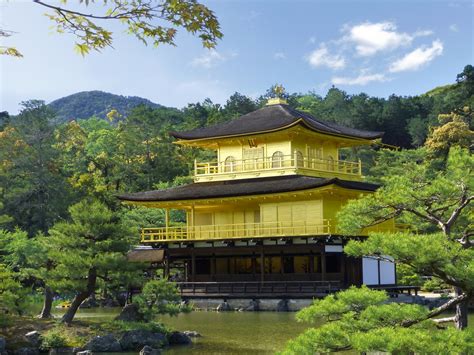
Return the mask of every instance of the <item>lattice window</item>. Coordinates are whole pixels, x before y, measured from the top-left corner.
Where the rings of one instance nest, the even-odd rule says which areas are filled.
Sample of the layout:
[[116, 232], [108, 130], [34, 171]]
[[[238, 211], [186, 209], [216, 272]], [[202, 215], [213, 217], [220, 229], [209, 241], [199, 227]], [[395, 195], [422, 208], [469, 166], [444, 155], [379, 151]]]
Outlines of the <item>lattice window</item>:
[[229, 156], [225, 159], [224, 166], [224, 171], [227, 172], [231, 172], [235, 171], [235, 166], [236, 164], [235, 159], [233, 156]]
[[282, 152], [281, 151], [277, 151], [273, 153], [272, 158], [272, 168], [280, 168], [283, 166], [283, 162], [284, 156]]
[[255, 147], [251, 148], [243, 148], [243, 156], [244, 166], [245, 170], [252, 170], [256, 169], [263, 168], [264, 151], [264, 147]]

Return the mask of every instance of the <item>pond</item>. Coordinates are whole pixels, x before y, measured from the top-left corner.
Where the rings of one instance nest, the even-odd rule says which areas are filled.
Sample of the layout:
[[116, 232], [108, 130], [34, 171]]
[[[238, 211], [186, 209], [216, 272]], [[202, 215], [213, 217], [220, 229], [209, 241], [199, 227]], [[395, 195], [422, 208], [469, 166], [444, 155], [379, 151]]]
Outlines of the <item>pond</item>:
[[[261, 312], [192, 312], [188, 314], [181, 314], [176, 317], [163, 316], [160, 320], [171, 328], [182, 331], [187, 330], [194, 330], [202, 334], [203, 338], [194, 338], [192, 346], [174, 347], [165, 351], [168, 355], [185, 354], [271, 354], [283, 349], [288, 340], [295, 337], [304, 331], [309, 325], [295, 322], [295, 313]], [[99, 308], [97, 309], [80, 309], [77, 315], [78, 318], [84, 318], [102, 320], [112, 319], [120, 310], [116, 308]], [[474, 328], [474, 312], [469, 315], [469, 326]]]
[[[288, 340], [295, 337], [306, 329], [307, 325], [296, 322], [294, 313], [264, 312], [201, 312], [197, 311], [186, 314], [181, 314], [175, 317], [163, 316], [159, 320], [172, 329], [181, 330], [195, 330], [201, 334], [202, 338], [193, 338], [193, 346], [175, 347], [165, 350], [165, 354], [238, 354], [247, 354], [252, 353], [257, 354], [271, 354], [283, 349]], [[90, 309], [80, 309], [76, 315], [76, 319], [103, 320], [110, 320], [118, 314], [121, 309], [113, 308], [92, 308]], [[60, 316], [64, 310], [55, 310], [56, 315]]]

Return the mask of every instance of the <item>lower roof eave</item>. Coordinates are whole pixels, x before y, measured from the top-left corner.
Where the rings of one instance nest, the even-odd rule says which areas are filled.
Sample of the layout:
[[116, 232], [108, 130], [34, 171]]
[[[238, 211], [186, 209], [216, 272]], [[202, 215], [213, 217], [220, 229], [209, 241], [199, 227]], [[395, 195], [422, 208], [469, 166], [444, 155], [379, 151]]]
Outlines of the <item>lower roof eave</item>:
[[328, 187], [361, 192], [373, 192], [379, 187], [378, 185], [357, 181], [342, 180], [337, 178], [322, 178], [297, 175], [292, 176], [272, 177], [266, 178], [194, 183], [163, 190], [148, 191], [121, 195], [117, 197], [123, 202], [128, 204], [145, 205], [171, 205], [187, 203], [194, 204], [198, 204], [202, 201], [220, 201], [239, 198], [258, 198], [268, 196], [277, 196], [282, 194], [307, 192], [312, 190], [316, 192]]

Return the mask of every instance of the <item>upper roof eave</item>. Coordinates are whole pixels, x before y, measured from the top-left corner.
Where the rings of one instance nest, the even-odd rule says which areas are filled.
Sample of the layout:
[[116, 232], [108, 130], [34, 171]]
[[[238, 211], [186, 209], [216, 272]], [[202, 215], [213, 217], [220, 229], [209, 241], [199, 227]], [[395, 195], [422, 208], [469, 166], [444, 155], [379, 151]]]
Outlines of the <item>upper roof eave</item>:
[[339, 125], [332, 123], [319, 120], [307, 113], [295, 110], [286, 105], [279, 104], [267, 106], [240, 117], [228, 122], [212, 126], [181, 132], [169, 132], [172, 136], [183, 141], [183, 144], [194, 142], [199, 142], [211, 139], [217, 139], [246, 136], [251, 135], [268, 133], [283, 130], [291, 127], [297, 124], [302, 124], [310, 130], [318, 133], [358, 140], [368, 141], [381, 138], [385, 132], [365, 131]]

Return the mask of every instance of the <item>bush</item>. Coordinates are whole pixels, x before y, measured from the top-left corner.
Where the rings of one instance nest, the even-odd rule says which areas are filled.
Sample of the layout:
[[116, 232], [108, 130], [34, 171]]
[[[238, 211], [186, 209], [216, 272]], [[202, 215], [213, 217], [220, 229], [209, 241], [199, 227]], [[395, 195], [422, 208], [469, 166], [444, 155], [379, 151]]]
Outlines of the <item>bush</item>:
[[418, 274], [414, 272], [412, 268], [403, 264], [397, 264], [396, 270], [398, 283], [399, 285], [414, 286], [422, 286], [423, 284], [423, 278]]
[[64, 335], [64, 331], [58, 328], [54, 328], [45, 333], [41, 338], [41, 349], [44, 350], [48, 350], [52, 348], [60, 348], [67, 347], [69, 342], [67, 336]]
[[181, 304], [181, 300], [178, 288], [177, 288], [176, 284], [165, 279], [160, 280], [153, 280], [146, 283], [142, 290], [142, 294], [136, 298], [137, 303], [139, 306], [140, 313], [144, 315], [145, 321], [152, 321], [156, 316], [164, 314], [172, 315], [176, 315], [181, 312], [188, 312], [191, 310], [189, 306]]
[[437, 291], [445, 290], [450, 288], [450, 286], [446, 284], [441, 280], [437, 278], [432, 278], [424, 282], [421, 290], [430, 292]]

